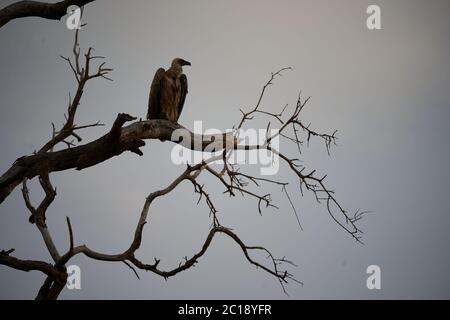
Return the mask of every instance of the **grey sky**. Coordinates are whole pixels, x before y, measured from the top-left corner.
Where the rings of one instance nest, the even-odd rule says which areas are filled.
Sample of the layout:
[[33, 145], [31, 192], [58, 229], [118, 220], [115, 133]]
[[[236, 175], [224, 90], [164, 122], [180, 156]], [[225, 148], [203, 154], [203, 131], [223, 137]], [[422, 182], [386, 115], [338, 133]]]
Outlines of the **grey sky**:
[[[199, 1], [115, 1], [98, 0], [86, 7], [84, 20], [88, 24], [79, 36], [82, 47], [94, 46], [96, 54], [106, 56], [107, 65], [112, 66], [114, 82], [95, 80], [87, 85], [78, 114], [78, 124], [101, 120], [107, 127], [87, 130], [81, 135], [88, 142], [103, 134], [119, 112], [145, 117], [149, 85], [156, 68], [168, 65], [173, 57], [180, 56], [193, 63], [186, 71], [189, 81], [189, 93], [180, 123], [192, 129], [194, 120], [202, 120], [204, 128], [230, 129], [240, 118], [239, 108], [249, 108], [255, 103], [261, 88], [271, 72], [286, 66], [294, 67], [270, 88], [263, 105], [266, 110], [277, 111], [288, 102], [293, 107], [299, 91], [312, 97], [304, 114], [305, 120], [322, 131], [339, 130], [338, 145], [328, 157], [320, 141], [313, 142], [302, 158], [308, 167], [328, 176], [328, 184], [336, 190], [338, 199], [350, 210], [361, 208], [374, 211], [362, 221], [365, 246], [358, 245], [331, 220], [323, 205], [317, 205], [311, 196], [299, 197], [295, 180], [284, 165], [279, 172], [280, 180], [289, 180], [304, 229], [300, 231], [288, 202], [282, 195], [275, 198], [281, 210], [267, 210], [259, 217], [254, 199], [230, 199], [222, 195], [222, 188], [214, 179], [202, 178], [218, 205], [222, 224], [233, 228], [247, 244], [264, 245], [276, 255], [288, 257], [300, 266], [290, 270], [305, 286], [292, 284], [287, 287], [290, 297], [284, 295], [275, 278], [248, 264], [239, 248], [226, 237], [217, 237], [197, 266], [167, 281], [151, 273], [140, 272], [141, 281], [123, 264], [102, 263], [79, 256], [71, 261], [82, 269], [82, 290], [64, 290], [61, 299], [92, 298], [238, 298], [270, 299], [337, 298], [450, 298], [449, 213], [448, 203], [450, 115], [450, 42], [450, 4], [447, 0], [343, 1]], [[75, 90], [74, 76], [59, 55], [70, 55], [74, 35], [63, 23], [33, 18], [15, 20], [0, 29], [0, 145], [0, 172], [4, 172], [17, 157], [31, 153], [45, 142], [51, 134], [51, 121], [61, 125], [69, 94]], [[76, 242], [106, 252], [118, 252], [128, 246], [146, 194], [169, 184], [183, 169], [170, 163], [172, 144], [149, 140], [142, 157], [128, 153], [82, 172], [68, 171], [51, 175], [59, 193], [46, 217], [59, 249], [64, 251], [69, 243], [64, 217], [71, 216]], [[168, 270], [198, 250], [207, 234], [210, 221], [205, 204], [197, 206], [191, 185], [185, 183], [167, 197], [156, 202], [152, 208], [139, 256], [148, 263], [156, 257], [161, 259], [161, 267]], [[50, 260], [36, 228], [27, 222], [28, 214], [17, 188], [0, 207], [0, 249], [16, 248], [17, 257]], [[0, 266], [0, 298], [33, 298], [44, 278], [39, 272], [24, 273]], [[381, 6], [382, 30], [370, 31], [365, 27], [366, 9], [370, 3]], [[382, 271], [382, 290], [369, 291], [366, 287], [366, 266], [378, 264]], [[30, 183], [32, 198], [36, 203], [42, 195], [36, 183]], [[284, 143], [286, 153], [294, 154], [295, 148]], [[0, 1], [0, 8], [15, 1]], [[266, 122], [254, 122], [263, 128]], [[278, 189], [266, 188], [277, 194]]]

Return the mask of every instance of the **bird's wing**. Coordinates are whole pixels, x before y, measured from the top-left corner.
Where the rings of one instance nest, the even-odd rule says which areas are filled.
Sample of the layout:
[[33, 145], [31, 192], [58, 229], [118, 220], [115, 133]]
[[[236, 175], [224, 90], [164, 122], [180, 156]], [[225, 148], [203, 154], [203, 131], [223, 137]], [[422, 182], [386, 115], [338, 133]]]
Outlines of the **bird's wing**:
[[159, 68], [156, 72], [151, 85], [150, 89], [148, 105], [147, 119], [156, 119], [160, 117], [160, 113], [161, 107], [160, 103], [161, 85], [162, 80], [165, 75], [165, 71], [163, 68]]
[[187, 78], [185, 74], [182, 74], [180, 78], [181, 89], [180, 102], [179, 100], [178, 111], [178, 119], [181, 114], [185, 101], [186, 96], [188, 92], [188, 85]]

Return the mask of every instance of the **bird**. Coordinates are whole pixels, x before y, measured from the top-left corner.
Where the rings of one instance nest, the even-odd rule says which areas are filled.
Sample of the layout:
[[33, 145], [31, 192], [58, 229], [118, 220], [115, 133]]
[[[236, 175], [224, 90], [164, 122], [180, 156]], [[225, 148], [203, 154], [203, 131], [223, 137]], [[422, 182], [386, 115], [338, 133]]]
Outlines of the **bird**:
[[174, 58], [170, 67], [167, 71], [162, 67], [157, 70], [155, 74], [150, 88], [147, 117], [148, 120], [155, 119], [163, 119], [168, 120], [174, 123], [177, 123], [183, 108], [188, 90], [188, 85], [187, 78], [183, 71], [182, 66], [191, 66], [190, 62], [180, 58]]

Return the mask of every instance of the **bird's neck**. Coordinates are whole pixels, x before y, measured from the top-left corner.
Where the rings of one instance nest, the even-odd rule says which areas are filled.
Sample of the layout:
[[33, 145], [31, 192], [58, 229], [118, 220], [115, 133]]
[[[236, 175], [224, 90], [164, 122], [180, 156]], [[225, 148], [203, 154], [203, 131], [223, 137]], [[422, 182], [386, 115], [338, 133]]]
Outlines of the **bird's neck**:
[[180, 77], [182, 74], [182, 67], [177, 65], [175, 66], [171, 66], [167, 72], [169, 75], [170, 76], [176, 79]]

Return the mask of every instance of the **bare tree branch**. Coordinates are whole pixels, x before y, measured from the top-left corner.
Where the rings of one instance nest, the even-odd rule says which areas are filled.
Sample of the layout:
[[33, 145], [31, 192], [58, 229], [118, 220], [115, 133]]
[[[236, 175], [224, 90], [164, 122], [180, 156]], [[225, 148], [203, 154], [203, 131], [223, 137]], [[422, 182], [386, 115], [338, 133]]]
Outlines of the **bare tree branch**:
[[111, 79], [106, 77], [113, 69], [104, 67], [105, 62], [102, 62], [97, 68], [96, 73], [90, 73], [92, 59], [103, 58], [98, 56], [92, 56], [93, 48], [90, 47], [85, 55], [84, 67], [80, 68], [81, 63], [80, 58], [80, 50], [78, 41], [79, 35], [79, 31], [78, 28], [75, 32], [75, 37], [73, 49], [74, 63], [72, 63], [71, 59], [66, 57], [62, 57], [69, 65], [74, 74], [78, 84], [75, 95], [73, 100], [69, 98], [69, 105], [65, 117], [66, 121], [60, 130], [56, 131], [54, 126], [52, 123], [53, 131], [52, 139], [47, 142], [37, 153], [44, 153], [52, 150], [58, 143], [63, 142], [70, 148], [76, 146], [71, 142], [66, 140], [69, 136], [74, 136], [79, 143], [83, 139], [76, 133], [73, 131], [92, 127], [101, 126], [100, 122], [88, 125], [78, 126], [75, 123], [75, 116], [81, 101], [82, 96], [86, 84], [89, 80], [100, 77]]
[[32, 260], [22, 260], [9, 255], [15, 250], [11, 249], [6, 251], [1, 249], [0, 254], [0, 264], [19, 270], [28, 272], [34, 270], [42, 272], [48, 276], [54, 279], [64, 279], [64, 275], [51, 265], [51, 264], [40, 261]]
[[63, 171], [70, 169], [81, 170], [105, 161], [126, 151], [130, 151], [142, 156], [142, 151], [138, 149], [145, 145], [144, 139], [150, 139], [171, 140], [175, 130], [186, 130], [191, 137], [190, 142], [182, 141], [172, 141], [194, 150], [204, 150], [217, 141], [221, 141], [225, 146], [233, 138], [231, 134], [213, 135], [206, 135], [202, 136], [191, 132], [180, 125], [172, 123], [169, 121], [160, 119], [135, 122], [128, 126], [121, 128], [124, 123], [136, 118], [123, 114], [119, 114], [113, 127], [110, 132], [98, 139], [84, 145], [74, 147], [58, 151], [52, 152], [39, 153], [32, 155], [19, 158], [14, 163], [0, 178], [0, 203], [2, 203], [14, 189], [26, 176], [29, 180], [38, 175], [41, 168], [44, 164], [49, 172]]
[[[210, 231], [200, 251], [172, 270], [166, 271], [158, 269], [159, 260], [155, 259], [155, 263], [151, 264], [145, 264], [135, 257], [135, 252], [141, 247], [143, 228], [147, 221], [150, 207], [154, 200], [169, 193], [177, 187], [182, 181], [186, 180], [190, 181], [198, 187], [198, 183], [195, 180], [202, 170], [206, 169], [208, 162], [214, 162], [219, 157], [215, 157], [194, 166], [188, 166], [185, 171], [170, 184], [167, 188], [153, 192], [146, 199], [135, 233], [134, 238], [129, 248], [122, 253], [114, 254], [106, 254], [95, 251], [89, 248], [85, 245], [77, 246], [65, 254], [61, 259], [65, 264], [72, 256], [82, 253], [90, 258], [102, 261], [119, 262], [123, 262], [132, 269], [137, 276], [137, 272], [129, 263], [140, 269], [153, 272], [165, 278], [171, 277], [195, 265], [198, 259], [205, 254], [212, 240], [216, 233], [223, 233], [233, 239], [241, 248], [248, 261], [258, 267], [278, 278], [284, 290], [284, 285], [290, 279], [294, 279], [292, 275], [285, 270], [279, 271], [279, 262], [286, 262], [282, 259], [275, 259], [269, 251], [263, 247], [254, 247], [246, 246], [234, 232], [227, 228], [220, 225], [215, 214], [213, 218], [214, 226]], [[273, 265], [272, 269], [252, 259], [248, 253], [252, 250], [262, 250], [269, 254]], [[207, 203], [210, 208], [214, 206], [209, 198], [206, 199]]]
[[47, 277], [37, 294], [36, 299], [37, 300], [56, 300], [61, 292], [65, 286], [67, 282], [67, 273], [64, 272], [63, 276], [65, 277], [61, 280], [55, 280], [55, 278], [50, 276]]
[[[241, 110], [242, 116], [242, 118], [237, 127], [238, 130], [242, 128], [243, 125], [246, 120], [252, 120], [253, 118], [254, 113], [266, 113], [270, 115], [274, 115], [273, 114], [259, 110], [261, 103], [267, 88], [271, 85], [272, 85], [274, 79], [278, 76], [282, 76], [282, 73], [287, 70], [292, 70], [292, 68], [290, 67], [286, 67], [281, 69], [274, 73], [272, 73], [270, 78], [265, 85], [264, 85], [257, 102], [253, 109], [248, 112], [245, 112]], [[278, 116], [274, 116], [280, 121], [282, 120], [278, 118], [282, 115], [280, 113]]]
[[56, 195], [56, 191], [53, 188], [50, 181], [48, 173], [43, 173], [39, 178], [40, 183], [46, 195], [37, 209], [34, 208], [31, 203], [29, 197], [29, 193], [26, 182], [26, 179], [23, 180], [23, 186], [22, 191], [23, 197], [27, 207], [31, 212], [32, 214], [29, 220], [32, 224], [36, 222], [36, 225], [41, 234], [49, 252], [55, 262], [57, 262], [60, 260], [60, 256], [56, 247], [48, 230], [47, 226], [45, 222], [46, 218], [46, 212], [48, 208], [53, 201]]
[[58, 20], [67, 14], [67, 9], [73, 5], [81, 7], [95, 0], [65, 0], [55, 3], [47, 3], [35, 1], [20, 1], [5, 7], [0, 10], [0, 28], [12, 20], [27, 17], [38, 17], [53, 20]]
[[[310, 124], [305, 125], [300, 118], [301, 112], [310, 99], [309, 97], [303, 101], [300, 93], [293, 114], [283, 121], [283, 115], [287, 108], [285, 105], [280, 113], [273, 113], [264, 111], [260, 113], [271, 118], [275, 118], [282, 125], [275, 134], [269, 136], [269, 131], [270, 121], [267, 127], [266, 140], [262, 143], [255, 145], [236, 145], [234, 149], [239, 150], [267, 150], [279, 157], [284, 161], [298, 178], [300, 182], [300, 191], [303, 196], [303, 188], [313, 193], [318, 203], [325, 202], [327, 210], [332, 219], [358, 242], [361, 242], [361, 238], [362, 232], [356, 224], [367, 211], [358, 211], [351, 216], [347, 212], [337, 200], [334, 195], [334, 191], [328, 188], [324, 182], [326, 175], [319, 177], [316, 176], [316, 169], [305, 174], [306, 168], [298, 163], [298, 159], [289, 157], [272, 147], [271, 143], [273, 139], [279, 136], [295, 143], [300, 156], [301, 152], [300, 146], [306, 141], [308, 145], [313, 136], [320, 139], [324, 142], [328, 154], [330, 154], [330, 147], [336, 144], [336, 130], [331, 134], [320, 133], [310, 128]], [[241, 111], [243, 115], [241, 120], [237, 128], [241, 129], [244, 123], [254, 119], [254, 115], [260, 111], [261, 102], [268, 86], [272, 84], [275, 77], [281, 75], [283, 71], [291, 68], [284, 68], [272, 74], [267, 83], [264, 85], [257, 103], [255, 107], [248, 112]], [[236, 189], [240, 191], [246, 186], [245, 182], [236, 178], [237, 175], [231, 165], [227, 165], [227, 160], [224, 156], [224, 172], [230, 177], [230, 183], [226, 186], [230, 189]], [[287, 191], [287, 185], [283, 185], [283, 190], [286, 194], [299, 223], [297, 212]], [[271, 199], [269, 194], [267, 198], [260, 198], [259, 204], [264, 200], [268, 207], [271, 203]], [[292, 127], [293, 133], [293, 137], [286, 133], [286, 129]], [[300, 132], [304, 132], [306, 136], [303, 141], [300, 136]], [[245, 177], [254, 182], [254, 177]], [[261, 209], [259, 205], [258, 210], [261, 214]], [[235, 134], [239, 135], [238, 129]]]

